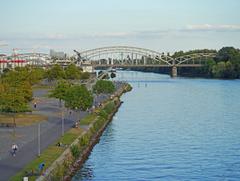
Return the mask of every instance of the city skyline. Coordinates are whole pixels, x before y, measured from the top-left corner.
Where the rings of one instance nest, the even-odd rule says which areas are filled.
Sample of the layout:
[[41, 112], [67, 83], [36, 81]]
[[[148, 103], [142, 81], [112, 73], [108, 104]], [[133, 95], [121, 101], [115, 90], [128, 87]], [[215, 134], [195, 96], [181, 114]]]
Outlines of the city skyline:
[[165, 52], [172, 52], [180, 50], [185, 50], [206, 48], [213, 49], [219, 49], [224, 46], [231, 46], [240, 47], [240, 26], [238, 9], [240, 6], [240, 2], [236, 0], [232, 0], [228, 1], [224, 0], [220, 2], [215, 0], [209, 1], [205, 0], [201, 1], [189, 0], [180, 1], [174, 0], [165, 1], [149, 0], [151, 1], [138, 0], [126, 1], [128, 0], [116, 1], [105, 0], [101, 1], [94, 0], [88, 1], [55, 1], [32, 1], [28, 0], [22, 1], [11, 0], [9, 1], [1, 2], [2, 9], [0, 13], [2, 27], [0, 31], [0, 45], [6, 44], [7, 46], [0, 47], [0, 53], [10, 53], [13, 48], [17, 48], [24, 52], [29, 51], [47, 52], [51, 49], [61, 50], [73, 54], [72, 49], [84, 50], [103, 46], [124, 45], [142, 47]]

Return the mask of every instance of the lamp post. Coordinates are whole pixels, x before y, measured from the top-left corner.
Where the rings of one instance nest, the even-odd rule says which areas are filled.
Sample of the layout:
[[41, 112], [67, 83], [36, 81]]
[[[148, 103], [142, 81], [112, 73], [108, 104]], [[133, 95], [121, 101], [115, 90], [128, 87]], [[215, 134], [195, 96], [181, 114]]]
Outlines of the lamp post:
[[61, 116], [62, 124], [62, 137], [64, 134], [64, 107], [62, 107], [62, 112]]
[[41, 154], [41, 137], [40, 139], [41, 133], [41, 125], [42, 124], [38, 123], [38, 156], [42, 155]]

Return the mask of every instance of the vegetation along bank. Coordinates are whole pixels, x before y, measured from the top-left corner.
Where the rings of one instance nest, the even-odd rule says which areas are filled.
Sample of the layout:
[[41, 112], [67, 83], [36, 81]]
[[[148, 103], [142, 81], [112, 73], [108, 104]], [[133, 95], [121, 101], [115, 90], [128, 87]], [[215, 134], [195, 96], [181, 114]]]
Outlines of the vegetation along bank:
[[[233, 47], [224, 47], [218, 51], [214, 50], [205, 49], [201, 50], [193, 50], [185, 52], [181, 51], [177, 52], [172, 55], [174, 57], [179, 57], [188, 55], [196, 53], [216, 53], [216, 56], [207, 60], [202, 67], [193, 67], [195, 68], [187, 67], [178, 67], [178, 76], [189, 77], [203, 77], [208, 78], [229, 79], [239, 79], [240, 77], [240, 50]], [[171, 69], [169, 68], [133, 68], [131, 69], [140, 71], [149, 72], [154, 72], [159, 73], [170, 74]]]

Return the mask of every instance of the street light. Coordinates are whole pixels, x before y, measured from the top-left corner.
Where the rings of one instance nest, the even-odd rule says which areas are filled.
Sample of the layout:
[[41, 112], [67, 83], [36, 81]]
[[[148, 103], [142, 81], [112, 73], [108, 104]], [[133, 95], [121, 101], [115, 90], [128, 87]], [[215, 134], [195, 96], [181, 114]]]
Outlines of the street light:
[[62, 105], [62, 114], [61, 118], [62, 122], [62, 137], [64, 134], [64, 107]]
[[42, 155], [41, 154], [41, 137], [40, 139], [41, 133], [41, 123], [38, 123], [38, 156]]

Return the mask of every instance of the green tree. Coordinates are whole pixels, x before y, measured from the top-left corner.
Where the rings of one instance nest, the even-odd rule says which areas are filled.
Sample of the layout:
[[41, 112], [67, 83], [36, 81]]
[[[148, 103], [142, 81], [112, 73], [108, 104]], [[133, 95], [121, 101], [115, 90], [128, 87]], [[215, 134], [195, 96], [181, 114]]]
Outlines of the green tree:
[[85, 80], [90, 78], [90, 73], [88, 72], [82, 72], [80, 75], [80, 79]]
[[6, 92], [0, 95], [0, 108], [1, 112], [10, 113], [16, 113], [29, 111], [29, 109], [28, 105], [25, 100], [23, 96], [17, 95], [15, 91], [10, 91], [12, 92]]
[[51, 92], [49, 96], [52, 97], [59, 99], [59, 100], [60, 106], [63, 99], [64, 101], [66, 94], [67, 90], [69, 89], [70, 85], [67, 81], [61, 80], [60, 82], [59, 80], [56, 86]]
[[70, 66], [69, 64], [65, 70], [66, 79], [73, 79], [71, 80], [75, 79], [79, 79], [80, 77], [80, 71], [76, 65], [74, 64], [70, 64]]
[[225, 79], [237, 78], [237, 76], [238, 76], [236, 71], [235, 70], [234, 66], [230, 61], [224, 62], [223, 61], [218, 63], [214, 66], [213, 67], [213, 71], [212, 69], [214, 77], [219, 78], [227, 78]]
[[84, 111], [91, 107], [93, 102], [93, 98], [92, 94], [88, 91], [86, 87], [82, 85], [75, 85], [73, 86], [72, 86], [67, 90], [65, 98], [64, 97], [65, 105], [66, 107], [72, 109], [79, 109]]
[[64, 79], [65, 77], [65, 73], [63, 69], [60, 65], [56, 64], [54, 65], [53, 66], [53, 67], [48, 70], [47, 70], [46, 74], [46, 78], [50, 81], [56, 80], [59, 79]]
[[32, 85], [39, 83], [45, 76], [45, 72], [46, 73], [44, 69], [40, 68], [32, 68], [32, 69], [27, 72], [29, 72], [28, 77], [29, 83]]
[[94, 92], [98, 94], [103, 93], [113, 93], [115, 91], [115, 87], [113, 83], [113, 82], [105, 80], [98, 80], [94, 86], [93, 89]]
[[33, 93], [31, 85], [28, 81], [23, 81], [21, 85], [20, 84], [18, 88], [17, 86], [18, 94], [19, 95], [21, 95], [25, 100], [25, 102], [28, 102], [33, 100]]
[[[216, 57], [216, 61], [218, 62], [223, 61], [228, 62], [226, 61], [231, 61], [237, 57], [239, 57], [240, 56], [240, 52], [239, 50], [234, 48], [235, 47], [223, 47], [223, 48], [219, 50]], [[240, 59], [237, 60], [240, 61]]]
[[12, 90], [13, 89], [15, 90], [18, 96], [22, 96], [24, 98], [25, 102], [28, 102], [32, 100], [33, 93], [32, 92], [32, 83], [30, 79], [31, 75], [26, 69], [18, 69], [16, 70], [12, 70], [3, 75], [2, 80], [2, 81], [5, 85], [6, 89], [7, 92]]

